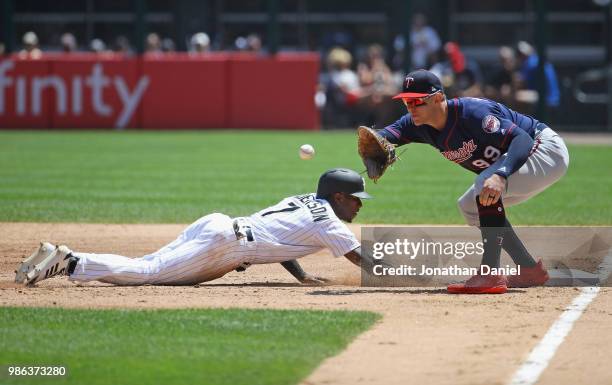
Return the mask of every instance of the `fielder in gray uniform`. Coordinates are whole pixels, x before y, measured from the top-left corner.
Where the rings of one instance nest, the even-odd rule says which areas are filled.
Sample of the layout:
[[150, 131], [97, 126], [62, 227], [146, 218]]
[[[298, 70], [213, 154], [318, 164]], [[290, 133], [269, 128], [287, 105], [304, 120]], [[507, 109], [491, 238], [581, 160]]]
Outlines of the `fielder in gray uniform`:
[[327, 171], [320, 177], [317, 192], [288, 197], [277, 204], [247, 217], [231, 218], [225, 214], [216, 213], [204, 216], [186, 228], [174, 241], [155, 252], [139, 258], [131, 258], [119, 255], [76, 252], [63, 245], [57, 247], [45, 242], [17, 268], [15, 281], [29, 285], [57, 275], [67, 275], [70, 281], [97, 281], [121, 285], [191, 285], [216, 279], [233, 270], [243, 271], [253, 264], [280, 263], [299, 281], [306, 284], [321, 284], [326, 280], [311, 275], [303, 271], [296, 259], [328, 248], [336, 257], [344, 256], [359, 267], [362, 261], [360, 243], [344, 222], [352, 222], [362, 205], [361, 199], [372, 198], [365, 190], [365, 182], [357, 172], [348, 169], [336, 168]]

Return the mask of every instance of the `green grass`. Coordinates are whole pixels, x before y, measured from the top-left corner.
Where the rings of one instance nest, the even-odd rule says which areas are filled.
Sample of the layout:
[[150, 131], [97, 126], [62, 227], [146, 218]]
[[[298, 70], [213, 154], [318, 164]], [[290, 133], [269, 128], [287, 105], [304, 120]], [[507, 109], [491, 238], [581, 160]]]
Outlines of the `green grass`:
[[[209, 212], [222, 212], [232, 216], [245, 215], [275, 203], [285, 196], [314, 191], [319, 176], [325, 169], [342, 166], [362, 171], [363, 167], [355, 151], [356, 138], [353, 132], [213, 131], [183, 132], [19, 132], [0, 132], [0, 221], [128, 223], [188, 223]], [[356, 221], [362, 223], [401, 223], [462, 224], [463, 220], [455, 202], [472, 182], [475, 175], [443, 159], [436, 150], [426, 145], [408, 145], [401, 159], [376, 186], [369, 182], [367, 188], [376, 198], [367, 202]], [[612, 224], [612, 146], [570, 146], [571, 164], [567, 175], [559, 182], [535, 198], [508, 211], [513, 224], [535, 225]], [[312, 161], [301, 161], [297, 155], [298, 146], [304, 143], [312, 143], [318, 153]]]
[[19, 378], [6, 376], [6, 372], [0, 374], [1, 384], [190, 384], [249, 384], [295, 384], [306, 376], [325, 358], [337, 354], [358, 334], [368, 328], [380, 317], [376, 314], [367, 312], [209, 309], [159, 310], [78, 310], [43, 308], [0, 308], [0, 365], [65, 365], [70, 375], [63, 377], [41, 377]]

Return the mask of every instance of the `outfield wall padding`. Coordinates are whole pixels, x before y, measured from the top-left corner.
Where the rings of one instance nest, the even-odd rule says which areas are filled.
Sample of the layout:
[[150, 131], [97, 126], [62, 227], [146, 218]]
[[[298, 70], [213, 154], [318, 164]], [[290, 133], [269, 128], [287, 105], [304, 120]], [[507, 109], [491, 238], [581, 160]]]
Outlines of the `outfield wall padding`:
[[0, 128], [122, 128], [167, 129], [198, 128], [319, 129], [319, 114], [314, 102], [319, 70], [319, 55], [314, 53], [286, 53], [269, 57], [246, 54], [219, 53], [196, 56], [183, 53], [156, 55], [148, 54], [130, 57], [108, 54], [77, 53], [68, 55], [60, 54], [46, 54], [41, 60], [24, 60], [14, 56], [0, 58]]

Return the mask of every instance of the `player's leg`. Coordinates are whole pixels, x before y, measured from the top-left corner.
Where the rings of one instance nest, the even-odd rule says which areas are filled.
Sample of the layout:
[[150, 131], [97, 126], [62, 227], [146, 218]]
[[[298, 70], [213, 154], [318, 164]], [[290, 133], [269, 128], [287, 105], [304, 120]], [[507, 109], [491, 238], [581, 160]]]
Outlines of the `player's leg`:
[[[506, 218], [502, 226], [506, 228], [503, 239], [502, 247], [511, 257], [516, 264], [528, 267], [536, 266], [536, 262], [531, 256], [526, 249], [524, 245], [520, 240], [510, 223]], [[458, 205], [468, 224], [472, 226], [480, 227], [480, 220], [476, 194], [474, 185], [472, 185], [458, 201]], [[512, 197], [503, 197], [503, 207], [509, 207], [523, 201], [529, 199], [529, 196], [514, 196]]]
[[[508, 178], [507, 195], [506, 201], [511, 205], [515, 205], [527, 200], [543, 191], [556, 182], [566, 173], [569, 163], [569, 155], [566, 147], [561, 137], [549, 128], [545, 128], [536, 141], [536, 148], [523, 167]], [[507, 233], [504, 242], [504, 248], [517, 264], [521, 266], [521, 274], [509, 276], [509, 287], [525, 287], [543, 285], [548, 279], [548, 274], [541, 260], [537, 261], [531, 256], [513, 229]]]
[[[569, 156], [563, 140], [551, 129], [547, 128], [543, 131], [538, 139], [539, 143], [534, 153], [530, 155], [525, 164], [508, 178], [506, 191], [501, 194], [505, 207], [509, 207], [525, 201], [538, 194], [560, 179], [566, 173], [569, 162]], [[458, 205], [468, 224], [472, 226], [480, 226], [476, 198], [483, 186], [485, 180], [492, 175], [500, 167], [505, 157], [504, 154], [500, 159], [484, 171], [476, 178], [475, 183], [458, 199]]]
[[465, 193], [458, 199], [457, 203], [460, 211], [465, 218], [467, 224], [471, 226], [479, 227], [480, 225], [478, 212], [478, 208], [476, 202], [476, 198], [475, 185], [471, 185]]
[[448, 293], [478, 294], [482, 293], [491, 294], [498, 294], [505, 293], [507, 289], [507, 281], [505, 276], [497, 274], [490, 274], [491, 268], [499, 268], [500, 264], [500, 258], [502, 245], [506, 229], [504, 226], [506, 219], [501, 197], [495, 205], [483, 206], [476, 195], [474, 202], [476, 206], [478, 215], [477, 219], [479, 224], [483, 242], [483, 255], [479, 273], [468, 280], [464, 283], [452, 284], [447, 287]]
[[220, 214], [213, 214], [202, 218], [190, 226], [173, 242], [154, 253], [141, 258], [130, 258], [114, 255], [104, 254], [73, 253], [79, 260], [74, 272], [70, 275], [70, 280], [85, 281], [96, 280], [109, 283], [126, 285], [155, 284], [177, 285], [197, 283], [215, 279], [236, 268], [242, 262], [236, 258], [234, 253], [240, 246], [233, 231], [230, 218]]
[[[504, 193], [496, 205], [485, 207], [480, 205], [478, 199], [478, 195], [483, 185], [485, 180], [493, 174], [494, 168], [488, 172], [484, 172], [479, 175], [474, 183], [463, 195], [458, 202], [459, 207], [466, 220], [469, 225], [480, 227], [484, 239], [499, 239], [501, 246], [511, 257], [516, 264], [528, 267], [536, 266], [536, 262], [527, 251], [515, 232], [511, 225], [505, 216], [505, 208], [521, 202], [528, 199], [530, 196], [508, 196]], [[485, 253], [483, 263], [493, 267], [499, 265], [499, 255], [492, 249], [489, 253]], [[489, 243], [488, 249], [497, 248]], [[498, 216], [497, 213], [504, 214]]]
[[[189, 226], [173, 241], [156, 252], [140, 258], [131, 258], [119, 255], [111, 254], [77, 253], [64, 246], [66, 251], [62, 254], [69, 254], [68, 258], [75, 257], [78, 262], [77, 274], [72, 277], [73, 280], [86, 281], [98, 280], [111, 283], [129, 285], [137, 285], [149, 283], [151, 279], [155, 277], [160, 268], [159, 261], [154, 261], [158, 257], [176, 249], [182, 245], [196, 238], [201, 233], [204, 226], [214, 220], [218, 214], [213, 214], [201, 218]], [[27, 283], [32, 284], [41, 280], [57, 275], [62, 269], [56, 268], [61, 266], [66, 273], [68, 260], [58, 259], [59, 255], [53, 255], [44, 262], [36, 262], [39, 271], [44, 270], [41, 275], [34, 272], [25, 278]], [[74, 266], [67, 272], [73, 275]]]
[[[509, 203], [508, 197], [516, 197], [512, 201], [513, 205], [524, 201], [540, 193], [559, 180], [567, 171], [569, 164], [569, 155], [566, 147], [561, 137], [549, 128], [545, 128], [536, 140], [534, 145], [535, 150], [529, 157], [523, 166], [509, 177], [507, 183], [507, 188], [504, 196]], [[493, 168], [498, 165], [499, 160], [490, 167]]]
[[156, 276], [159, 269], [155, 261], [149, 261], [142, 258], [131, 258], [119, 255], [109, 254], [78, 253], [61, 244], [52, 254], [35, 266], [33, 270], [27, 274], [26, 283], [30, 285], [58, 275], [68, 275], [70, 280], [84, 282], [97, 280], [116, 284], [129, 285], [138, 285], [150, 283], [151, 279]]
[[476, 225], [480, 228], [483, 244], [483, 254], [479, 273], [464, 283], [448, 285], [447, 290], [451, 293], [504, 293], [507, 289], [507, 280], [505, 276], [497, 274], [485, 274], [486, 268], [499, 268], [501, 251], [507, 232], [513, 231], [505, 215], [505, 210], [502, 196], [496, 203], [486, 206], [480, 204], [479, 195], [486, 179], [492, 176], [497, 168], [490, 167], [477, 177], [474, 184], [459, 200], [459, 206], [470, 224]]
[[[553, 130], [546, 128], [537, 140], [535, 152], [528, 159], [522, 167], [508, 178], [507, 189], [502, 195], [501, 201], [508, 207], [522, 202], [541, 192], [561, 178], [566, 172], [569, 162], [569, 155], [563, 141]], [[522, 267], [521, 276], [511, 276], [509, 281], [510, 287], [542, 285], [548, 279], [548, 275], [541, 261], [536, 262], [527, 250], [506, 218], [501, 225], [501, 219], [492, 221], [497, 225], [503, 226], [497, 232], [492, 229], [486, 231], [481, 214], [482, 209], [477, 202], [477, 197], [486, 179], [492, 175], [502, 165], [503, 157], [478, 176], [473, 186], [460, 198], [458, 204], [469, 225], [481, 226], [481, 231], [486, 232], [489, 238], [499, 236], [502, 241], [501, 246], [511, 257], [516, 264]], [[483, 264], [494, 264], [499, 258], [493, 250], [483, 256]], [[489, 245], [489, 249], [495, 248]]]
[[[27, 283], [34, 283], [66, 271], [72, 281], [99, 281], [123, 285], [160, 284], [191, 284], [215, 279], [238, 267], [242, 261], [238, 252], [242, 243], [237, 239], [232, 227], [231, 218], [221, 214], [213, 214], [198, 221], [196, 226], [191, 226], [174, 242], [152, 255], [140, 258], [131, 258], [119, 255], [86, 253], [73, 252], [64, 246], [42, 263], [38, 270], [44, 269], [43, 273], [32, 276]], [[75, 262], [68, 268], [69, 261]]]
[[217, 278], [237, 267], [238, 262], [233, 265], [232, 250], [238, 246], [236, 240], [208, 240], [195, 239], [184, 243], [172, 250], [153, 258], [130, 258], [122, 256], [109, 254], [74, 253], [72, 254], [79, 259], [74, 270], [70, 275], [70, 280], [79, 281], [90, 281], [95, 280], [108, 283], [123, 285], [157, 284], [162, 285], [179, 285], [199, 283]]
[[82, 282], [97, 281], [122, 285], [140, 285], [150, 283], [151, 278], [156, 276], [159, 266], [153, 261], [140, 258], [132, 258], [120, 255], [74, 252], [72, 253], [77, 259], [77, 263], [73, 271], [69, 275], [69, 280]]
[[196, 238], [202, 233], [205, 226], [210, 223], [216, 220], [223, 220], [224, 214], [213, 213], [202, 217], [185, 228], [177, 238], [153, 253], [143, 256], [145, 260], [153, 259], [160, 255], [164, 254], [175, 249], [184, 243]]
[[[517, 266], [521, 266], [521, 274], [508, 276], [508, 287], [525, 287], [542, 285], [549, 279], [548, 274], [541, 260], [537, 261], [534, 259], [518, 236], [508, 220], [504, 215], [502, 228], [498, 229], [494, 228], [480, 227], [484, 239], [501, 239], [501, 246], [508, 254]], [[478, 226], [482, 223], [486, 223], [488, 219], [483, 219], [479, 210], [479, 205], [477, 201], [477, 196], [470, 205], [466, 199], [475, 196], [475, 187], [473, 186], [459, 199], [459, 205], [463, 214], [470, 225]], [[499, 262], [498, 243], [493, 243], [486, 246], [482, 264], [491, 265]], [[530, 196], [513, 196], [506, 198], [501, 198], [499, 202], [500, 208], [504, 210], [501, 202], [509, 206], [528, 200]], [[495, 225], [499, 226], [501, 222], [494, 219]]]
[[[501, 194], [506, 208], [523, 202], [540, 193], [560, 179], [566, 173], [569, 163], [569, 155], [566, 147], [561, 137], [552, 130], [548, 128], [543, 130], [537, 140], [537, 147], [520, 169], [509, 177], [507, 183], [507, 189]], [[472, 226], [479, 226], [478, 210], [475, 199], [482, 188], [484, 181], [498, 169], [505, 158], [504, 154], [497, 161], [478, 176], [475, 182], [458, 200], [458, 205], [468, 224]]]

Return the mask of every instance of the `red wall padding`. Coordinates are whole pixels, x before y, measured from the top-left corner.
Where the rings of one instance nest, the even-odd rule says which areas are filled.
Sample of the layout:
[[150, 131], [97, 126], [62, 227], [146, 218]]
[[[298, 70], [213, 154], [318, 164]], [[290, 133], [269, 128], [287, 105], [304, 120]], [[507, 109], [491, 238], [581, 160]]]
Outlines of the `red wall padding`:
[[230, 127], [268, 128], [312, 128], [318, 126], [318, 114], [314, 101], [314, 96], [318, 79], [318, 56], [314, 54], [279, 54], [275, 58], [265, 59], [243, 55], [237, 55], [230, 60], [229, 65]]
[[[72, 55], [48, 54], [41, 60], [20, 60], [15, 57], [0, 58], [0, 128], [105, 128], [122, 127], [145, 128], [256, 128], [319, 129], [319, 119], [314, 100], [319, 68], [318, 54], [279, 54], [272, 58], [238, 54], [213, 54], [195, 57], [187, 54], [149, 55], [129, 58], [111, 55], [98, 56], [85, 53]], [[18, 99], [22, 101], [16, 109]]]
[[228, 91], [226, 86], [228, 73], [228, 56], [222, 55], [208, 56], [205, 60], [183, 55], [172, 56], [146, 57], [143, 63], [143, 73], [151, 79], [150, 87], [143, 100], [143, 114], [142, 127], [149, 128], [219, 128], [228, 127], [227, 107]]

